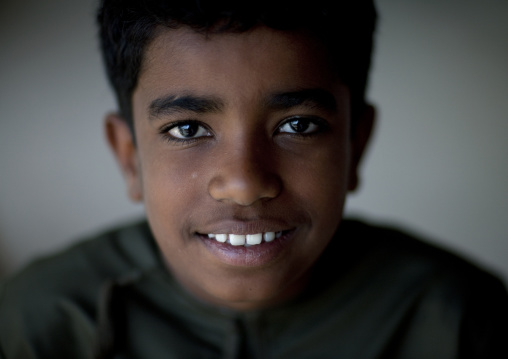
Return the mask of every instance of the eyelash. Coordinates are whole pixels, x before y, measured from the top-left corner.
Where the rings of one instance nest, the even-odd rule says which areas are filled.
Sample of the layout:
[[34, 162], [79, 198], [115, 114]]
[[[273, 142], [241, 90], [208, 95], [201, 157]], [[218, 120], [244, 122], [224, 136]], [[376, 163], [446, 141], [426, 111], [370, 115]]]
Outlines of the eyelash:
[[184, 145], [193, 143], [199, 140], [203, 137], [210, 137], [208, 136], [203, 136], [188, 138], [179, 138], [172, 135], [168, 132], [173, 129], [180, 126], [191, 124], [197, 125], [205, 130], [209, 133], [213, 132], [205, 125], [201, 122], [196, 120], [183, 120], [181, 121], [177, 121], [166, 125], [161, 128], [159, 132], [163, 139], [171, 143], [176, 143]]
[[[329, 127], [328, 123], [323, 119], [318, 117], [312, 116], [293, 116], [286, 119], [281, 122], [277, 127], [275, 134], [283, 133], [292, 137], [307, 138], [312, 137], [327, 130]], [[307, 121], [312, 125], [316, 126], [316, 130], [308, 133], [288, 132], [281, 132], [281, 128], [296, 120], [300, 120]]]
[[[320, 118], [312, 116], [293, 116], [282, 121], [277, 127], [274, 133], [274, 135], [282, 134], [293, 137], [302, 138], [309, 138], [327, 130], [329, 127], [328, 123], [324, 120]], [[185, 138], [179, 138], [172, 135], [168, 132], [177, 127], [191, 124], [196, 125], [205, 130], [208, 134], [213, 134], [209, 127], [197, 120], [184, 120], [178, 121], [166, 125], [161, 128], [159, 132], [163, 139], [169, 142], [184, 145], [193, 143], [205, 137], [210, 137], [213, 135]], [[309, 133], [287, 132], [281, 132], [281, 128], [296, 120], [304, 120], [317, 127], [317, 129]]]

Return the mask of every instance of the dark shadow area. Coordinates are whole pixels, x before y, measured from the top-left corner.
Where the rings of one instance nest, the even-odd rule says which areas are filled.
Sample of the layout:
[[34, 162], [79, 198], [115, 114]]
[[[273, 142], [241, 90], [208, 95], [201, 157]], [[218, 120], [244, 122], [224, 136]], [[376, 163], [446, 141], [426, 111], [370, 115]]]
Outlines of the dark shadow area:
[[3, 237], [0, 230], [0, 280], [1, 280], [6, 276], [9, 274], [10, 263], [8, 254], [3, 241]]

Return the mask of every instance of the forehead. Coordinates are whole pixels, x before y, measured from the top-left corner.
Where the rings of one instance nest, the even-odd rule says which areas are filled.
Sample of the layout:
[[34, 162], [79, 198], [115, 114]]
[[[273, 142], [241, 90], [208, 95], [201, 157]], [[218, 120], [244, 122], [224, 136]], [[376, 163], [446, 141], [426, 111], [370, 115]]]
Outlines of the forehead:
[[341, 84], [333, 68], [324, 46], [314, 38], [302, 32], [287, 32], [261, 27], [240, 33], [203, 34], [186, 27], [175, 29], [161, 29], [146, 50], [142, 68], [134, 95], [134, 106], [141, 101], [145, 102], [158, 96], [185, 92], [224, 98], [226, 103], [231, 99], [249, 98], [269, 92], [277, 92], [310, 88], [319, 88], [331, 91]]

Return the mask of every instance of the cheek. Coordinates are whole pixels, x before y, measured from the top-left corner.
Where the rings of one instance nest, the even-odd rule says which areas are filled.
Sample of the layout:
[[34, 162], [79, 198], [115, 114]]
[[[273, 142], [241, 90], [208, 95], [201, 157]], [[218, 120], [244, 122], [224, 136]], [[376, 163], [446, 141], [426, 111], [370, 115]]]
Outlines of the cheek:
[[301, 202], [310, 213], [314, 220], [319, 222], [328, 221], [330, 216], [339, 217], [341, 212], [347, 190], [349, 174], [349, 144], [348, 139], [341, 137], [332, 142], [325, 144], [319, 148], [315, 148], [297, 156], [292, 156], [285, 161], [284, 169], [281, 170], [286, 173], [285, 179], [285, 187], [291, 193]]
[[199, 162], [193, 161], [187, 156], [180, 156], [163, 151], [155, 151], [142, 158], [143, 197], [147, 215], [153, 226], [166, 233], [176, 234], [175, 231], [181, 231], [186, 229], [185, 224], [188, 218], [192, 218], [192, 211], [198, 201], [206, 195], [206, 187], [203, 183], [205, 170]]

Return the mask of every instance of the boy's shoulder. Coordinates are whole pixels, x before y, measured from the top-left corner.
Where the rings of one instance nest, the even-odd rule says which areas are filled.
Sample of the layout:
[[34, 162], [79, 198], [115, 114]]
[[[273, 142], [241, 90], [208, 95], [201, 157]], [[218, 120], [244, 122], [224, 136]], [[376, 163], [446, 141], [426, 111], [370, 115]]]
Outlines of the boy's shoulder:
[[[48, 337], [41, 333], [55, 331], [59, 333], [54, 339], [61, 343], [67, 343], [67, 347], [93, 348], [91, 344], [94, 340], [95, 322], [99, 298], [104, 286], [109, 282], [120, 281], [136, 272], [157, 265], [157, 259], [153, 241], [146, 221], [138, 221], [81, 241], [59, 253], [36, 260], [14, 276], [0, 283], [0, 359], [3, 350], [13, 347], [27, 352], [17, 352], [21, 357], [32, 358], [33, 344], [22, 343], [29, 338]], [[90, 353], [83, 352], [83, 357], [89, 357]]]
[[[475, 263], [446, 249], [419, 238], [413, 234], [395, 227], [372, 225], [363, 221], [348, 220], [343, 223], [317, 267], [316, 283], [310, 290], [309, 298], [316, 298], [307, 312], [316, 312], [315, 317], [326, 317], [332, 333], [342, 333], [336, 340], [341, 341], [341, 335], [350, 340], [343, 340], [343, 348], [387, 353], [385, 357], [411, 357], [416, 356], [449, 358], [468, 354], [473, 358], [488, 357], [497, 351], [508, 354], [504, 344], [508, 331], [508, 294], [505, 286], [499, 278]], [[348, 345], [352, 341], [371, 343], [360, 349]]]
[[[339, 234], [343, 234], [345, 243], [355, 270], [373, 271], [372, 275], [387, 275], [393, 280], [399, 278], [410, 281], [421, 281], [432, 287], [431, 283], [442, 283], [454, 287], [465, 289], [471, 288], [473, 284], [483, 284], [487, 286], [504, 286], [499, 278], [474, 260], [420, 236], [399, 226], [372, 224], [361, 220], [352, 219], [344, 221]], [[331, 253], [340, 249], [341, 245], [339, 236], [337, 243], [331, 246], [336, 248]]]
[[86, 292], [96, 284], [109, 279], [117, 279], [133, 271], [156, 265], [155, 246], [148, 226], [145, 220], [140, 220], [79, 240], [69, 247], [48, 256], [44, 256], [34, 261], [13, 276], [0, 283], [5, 292], [18, 292], [22, 294], [36, 293], [40, 295], [65, 291], [70, 295], [86, 295]]

